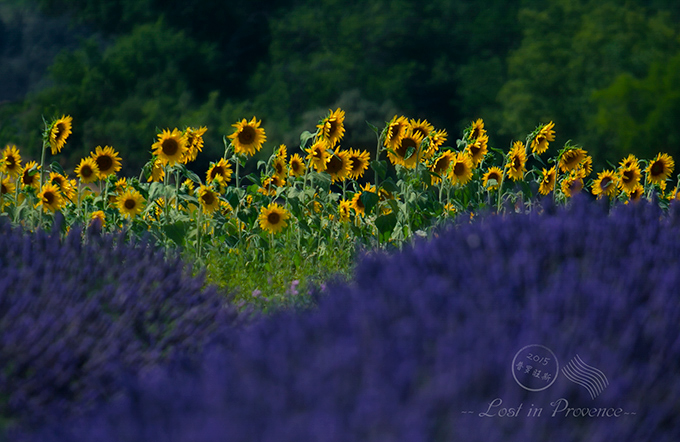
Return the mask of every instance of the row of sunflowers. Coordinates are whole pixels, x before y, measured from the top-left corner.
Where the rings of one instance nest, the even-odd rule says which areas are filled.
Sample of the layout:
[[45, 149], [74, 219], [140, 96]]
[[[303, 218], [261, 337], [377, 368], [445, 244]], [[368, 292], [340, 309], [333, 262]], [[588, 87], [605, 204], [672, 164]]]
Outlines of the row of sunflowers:
[[529, 210], [539, 197], [551, 195], [555, 202], [564, 204], [578, 192], [590, 192], [599, 198], [609, 198], [612, 203], [634, 201], [656, 195], [666, 202], [676, 197], [679, 188], [668, 189], [675, 161], [664, 152], [649, 160], [641, 160], [630, 154], [614, 168], [601, 171], [591, 178], [593, 159], [583, 148], [566, 143], [553, 157], [542, 158], [555, 138], [555, 123], [541, 124], [522, 141], [514, 141], [508, 152], [491, 147], [483, 119], [473, 121], [451, 147], [446, 130], [434, 128], [428, 121], [396, 116], [381, 129], [372, 125], [377, 140], [375, 152], [340, 147], [345, 133], [345, 112], [338, 108], [321, 119], [313, 132], [301, 133], [299, 150], [290, 154], [287, 146], [279, 145], [266, 160], [259, 160], [255, 171], [245, 176], [246, 163], [257, 156], [267, 140], [265, 130], [255, 117], [235, 123], [233, 133], [224, 137], [224, 156], [211, 163], [203, 180], [187, 166], [202, 152], [206, 127], [162, 130], [152, 148], [152, 156], [138, 177], [119, 177], [122, 159], [112, 146], [98, 146], [75, 166], [71, 176], [56, 162], [46, 163], [46, 154], [59, 155], [72, 132], [72, 118], [66, 115], [45, 123], [41, 161], [24, 161], [18, 147], [7, 144], [0, 157], [1, 215], [31, 230], [51, 225], [57, 211], [65, 217], [64, 229], [74, 224], [97, 224], [106, 231], [150, 232], [160, 243], [194, 251], [199, 258], [205, 247], [270, 247], [278, 241], [293, 240], [300, 247], [319, 248], [356, 239], [368, 244], [400, 243], [416, 235], [425, 236], [434, 228], [461, 214], [471, 215], [480, 211]]

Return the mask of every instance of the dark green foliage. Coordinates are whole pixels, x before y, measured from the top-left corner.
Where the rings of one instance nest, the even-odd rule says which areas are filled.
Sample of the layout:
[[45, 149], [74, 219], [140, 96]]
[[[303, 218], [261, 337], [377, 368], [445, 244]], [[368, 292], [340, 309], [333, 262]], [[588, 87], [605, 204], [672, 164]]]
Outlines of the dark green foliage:
[[[649, 156], [643, 145], [655, 144], [677, 156], [677, 135], [673, 135], [676, 86], [665, 62], [680, 51], [676, 22], [680, 17], [679, 6], [669, 0], [617, 2], [561, 0], [464, 1], [366, 0], [350, 3], [333, 0], [294, 0], [221, 2], [214, 0], [173, 1], [145, 0], [39, 0], [40, 11], [45, 15], [63, 17], [91, 34], [77, 49], [65, 42], [66, 52], [48, 51], [41, 61], [53, 64], [48, 78], [29, 80], [35, 91], [19, 103], [22, 94], [4, 95], [13, 102], [0, 103], [0, 143], [14, 142], [37, 158], [38, 131], [42, 116], [72, 114], [76, 129], [61, 164], [72, 164], [99, 144], [111, 144], [124, 156], [123, 174], [135, 174], [147, 158], [157, 128], [207, 125], [205, 158], [199, 157], [195, 170], [202, 170], [220, 153], [222, 136], [228, 134], [234, 121], [258, 115], [268, 132], [270, 142], [294, 145], [300, 131], [312, 129], [320, 110], [351, 103], [358, 111], [374, 117], [376, 125], [398, 113], [426, 119], [453, 135], [474, 119], [482, 117], [489, 128], [496, 127], [490, 145], [505, 149], [511, 140], [552, 119], [556, 124], [558, 147], [568, 139], [587, 148], [600, 161], [616, 161], [626, 152]], [[15, 0], [0, 8], [4, 15], [0, 27], [0, 71], [16, 77], [29, 68], [6, 62], [10, 48], [17, 47], [9, 14], [22, 9], [30, 20], [46, 20], [28, 6], [35, 2]], [[346, 140], [353, 147], [369, 147], [370, 138], [349, 128]], [[53, 41], [71, 27], [48, 27]], [[43, 52], [51, 47], [34, 42]], [[20, 52], [29, 53], [25, 43]]]

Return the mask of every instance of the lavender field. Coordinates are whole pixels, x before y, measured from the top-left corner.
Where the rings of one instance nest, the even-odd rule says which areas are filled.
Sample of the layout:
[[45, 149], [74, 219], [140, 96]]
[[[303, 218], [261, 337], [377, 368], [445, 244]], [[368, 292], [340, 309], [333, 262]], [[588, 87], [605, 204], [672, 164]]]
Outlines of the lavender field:
[[[1, 380], [2, 414], [8, 428], [7, 440], [64, 441], [229, 441], [368, 440], [440, 441], [461, 440], [499, 441], [522, 440], [678, 440], [680, 321], [678, 260], [680, 256], [680, 207], [673, 203], [666, 212], [647, 200], [611, 208], [601, 200], [575, 199], [566, 207], [557, 207], [547, 198], [530, 214], [487, 215], [453, 228], [438, 230], [431, 240], [418, 241], [398, 253], [368, 252], [359, 259], [352, 282], [329, 283], [324, 292], [316, 293], [318, 308], [261, 316], [239, 315], [212, 288], [202, 289], [200, 278], [188, 276], [179, 260], [166, 261], [152, 245], [136, 244], [90, 232], [82, 246], [76, 231], [63, 240], [46, 232], [27, 234], [3, 225], [2, 270], [1, 358], [6, 361]], [[528, 362], [555, 376], [549, 384], [514, 373], [522, 349], [533, 345], [550, 350], [560, 367], [545, 363], [545, 355], [527, 355]], [[596, 393], [566, 376], [563, 369], [576, 357], [607, 377]]]

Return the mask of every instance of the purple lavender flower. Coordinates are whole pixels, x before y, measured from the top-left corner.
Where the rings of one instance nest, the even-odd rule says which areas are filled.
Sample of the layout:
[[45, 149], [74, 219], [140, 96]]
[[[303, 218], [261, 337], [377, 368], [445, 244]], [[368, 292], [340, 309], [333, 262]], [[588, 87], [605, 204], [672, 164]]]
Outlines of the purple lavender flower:
[[[680, 283], [680, 208], [673, 206], [665, 216], [657, 206], [643, 203], [617, 207], [610, 215], [605, 206], [576, 199], [569, 209], [558, 209], [546, 203], [541, 214], [492, 216], [441, 233], [436, 241], [421, 241], [397, 254], [368, 254], [359, 262], [353, 283], [330, 283], [316, 309], [300, 313], [284, 312], [260, 320], [239, 335], [231, 351], [211, 345], [200, 362], [173, 363], [135, 378], [125, 395], [86, 419], [70, 423], [58, 433], [43, 431], [35, 440], [64, 440], [287, 441], [309, 440], [414, 441], [637, 440], [680, 441], [679, 409], [680, 385], [679, 291]], [[582, 383], [572, 382], [562, 369], [580, 360], [607, 378], [594, 395]]]
[[0, 222], [0, 416], [13, 427], [39, 424], [73, 416], [116, 395], [122, 387], [120, 379], [163, 361], [171, 360], [178, 354], [197, 354], [209, 339], [223, 338], [228, 342], [236, 313], [214, 288], [204, 288], [203, 276], [193, 277], [190, 269], [177, 257], [165, 258], [164, 251], [145, 242], [135, 244], [116, 237], [88, 233], [83, 244], [81, 232], [75, 229], [62, 241], [55, 232], [24, 233]]

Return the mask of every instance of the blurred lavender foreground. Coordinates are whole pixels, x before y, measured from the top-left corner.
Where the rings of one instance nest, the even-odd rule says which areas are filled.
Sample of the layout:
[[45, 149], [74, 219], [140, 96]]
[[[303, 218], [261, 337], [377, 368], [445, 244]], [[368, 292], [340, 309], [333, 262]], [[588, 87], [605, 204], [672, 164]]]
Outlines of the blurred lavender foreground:
[[[547, 202], [541, 214], [493, 216], [443, 232], [433, 242], [421, 242], [397, 255], [367, 255], [359, 262], [355, 280], [351, 285], [331, 284], [316, 310], [303, 313], [284, 313], [262, 319], [240, 335], [232, 350], [211, 345], [200, 362], [176, 362], [146, 373], [127, 386], [128, 395], [85, 419], [39, 433], [33, 440], [50, 441], [457, 441], [587, 440], [592, 441], [680, 441], [680, 336], [680, 212], [675, 205], [664, 215], [656, 205], [642, 203], [616, 207], [610, 215], [603, 204], [576, 200], [570, 209], [555, 209]], [[567, 378], [561, 370], [577, 357], [605, 377], [595, 394]]]
[[143, 242], [135, 244], [118, 237], [99, 234], [95, 225], [83, 238], [83, 231], [73, 230], [62, 241], [58, 232], [58, 220], [53, 232], [26, 233], [0, 221], [0, 418], [0, 441], [5, 426], [12, 430], [48, 424], [80, 415], [91, 407], [120, 393], [125, 377], [133, 376], [163, 361], [170, 361], [178, 354], [197, 354], [208, 340], [221, 335], [227, 344], [237, 317], [234, 309], [226, 305], [224, 295], [211, 288], [203, 289], [203, 277], [192, 277], [189, 269], [177, 258], [166, 259], [163, 250]]

